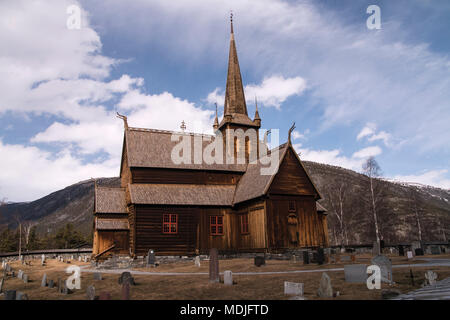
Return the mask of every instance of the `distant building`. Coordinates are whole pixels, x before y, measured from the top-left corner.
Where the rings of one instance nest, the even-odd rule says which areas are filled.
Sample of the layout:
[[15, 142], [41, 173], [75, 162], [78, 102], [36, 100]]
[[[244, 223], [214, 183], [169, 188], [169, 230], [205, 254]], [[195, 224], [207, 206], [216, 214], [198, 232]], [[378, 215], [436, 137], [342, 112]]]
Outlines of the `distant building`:
[[[227, 80], [223, 118], [219, 123], [217, 115], [213, 124], [215, 135], [208, 136], [183, 132], [176, 132], [128, 127], [126, 119], [120, 172], [121, 188], [110, 188], [95, 186], [94, 227], [94, 257], [116, 253], [126, 253], [133, 256], [146, 254], [151, 248], [161, 255], [173, 255], [207, 253], [211, 247], [223, 252], [268, 252], [307, 247], [328, 246], [326, 210], [316, 202], [321, 197], [293, 148], [290, 140], [271, 151], [269, 155], [278, 153], [279, 167], [271, 174], [261, 175], [260, 148], [268, 148], [258, 140], [261, 123], [257, 107], [253, 121], [249, 119], [237, 54], [232, 22]], [[171, 139], [173, 134], [199, 140], [203, 150], [207, 144], [204, 140], [222, 138], [224, 146], [231, 146], [235, 156], [244, 153], [243, 163], [208, 163], [175, 164], [170, 155], [178, 142]], [[229, 129], [242, 129], [245, 135], [242, 142], [238, 137], [229, 135]], [[250, 139], [249, 130], [256, 132], [256, 144]], [[194, 149], [195, 142], [190, 147]]]

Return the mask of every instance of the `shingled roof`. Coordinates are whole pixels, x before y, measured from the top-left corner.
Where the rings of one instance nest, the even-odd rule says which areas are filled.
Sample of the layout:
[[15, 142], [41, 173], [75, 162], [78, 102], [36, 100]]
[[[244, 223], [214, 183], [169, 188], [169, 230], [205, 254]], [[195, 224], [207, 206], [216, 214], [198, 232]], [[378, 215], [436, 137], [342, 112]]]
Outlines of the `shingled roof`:
[[98, 230], [129, 230], [129, 224], [128, 219], [124, 219], [102, 218], [96, 218], [95, 221], [95, 228]]
[[125, 189], [121, 188], [101, 187], [95, 186], [95, 213], [127, 213], [126, 203], [125, 198]]
[[[180, 142], [171, 140], [172, 134], [203, 138], [203, 148], [210, 144], [214, 136], [210, 135], [202, 135], [190, 133], [134, 128], [127, 128], [125, 131], [126, 147], [128, 163], [130, 167], [170, 168], [177, 169], [219, 170], [244, 172], [246, 168], [246, 164], [216, 164], [207, 164], [203, 160], [201, 164], [177, 164], [172, 161], [171, 156], [173, 148]], [[194, 142], [192, 138], [191, 147], [191, 158], [193, 163], [194, 155], [193, 157]]]
[[129, 189], [132, 203], [137, 204], [181, 205], [206, 205], [229, 206], [233, 205], [233, 198], [235, 190], [235, 185], [204, 185], [182, 184], [129, 184]]

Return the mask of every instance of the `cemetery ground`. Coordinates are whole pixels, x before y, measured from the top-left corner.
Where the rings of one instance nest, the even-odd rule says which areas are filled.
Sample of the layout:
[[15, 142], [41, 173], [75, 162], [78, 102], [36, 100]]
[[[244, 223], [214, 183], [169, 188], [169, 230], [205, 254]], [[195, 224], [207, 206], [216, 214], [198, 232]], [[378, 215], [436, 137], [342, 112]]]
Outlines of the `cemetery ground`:
[[[166, 272], [181, 273], [192, 273], [187, 275], [163, 275], [133, 274], [136, 284], [130, 287], [130, 299], [135, 300], [157, 299], [174, 300], [218, 299], [223, 300], [269, 300], [290, 299], [284, 293], [284, 281], [304, 283], [304, 297], [309, 300], [321, 299], [317, 296], [317, 291], [322, 274], [321, 270], [339, 268], [343, 268], [345, 264], [370, 264], [371, 255], [357, 255], [355, 262], [326, 263], [322, 265], [313, 264], [305, 265], [300, 261], [284, 260], [266, 260], [266, 266], [256, 267], [252, 259], [229, 259], [219, 260], [220, 273], [230, 269], [233, 273], [234, 285], [228, 286], [221, 283], [210, 283], [208, 275], [209, 261], [202, 260], [200, 267], [195, 266], [193, 261], [180, 261], [147, 268], [136, 268], [132, 270], [156, 273]], [[64, 270], [71, 265], [78, 265], [93, 270], [89, 263], [73, 261], [69, 264], [52, 259], [47, 259], [46, 265], [41, 267], [40, 260], [32, 260], [31, 266], [23, 265], [18, 261], [9, 263], [16, 273], [21, 270], [29, 275], [30, 282], [26, 283], [16, 277], [6, 277], [3, 287], [3, 293], [7, 290], [14, 290], [25, 293], [30, 300], [86, 300], [86, 290], [88, 286], [93, 285], [97, 296], [102, 292], [109, 292], [112, 299], [121, 300], [121, 287], [118, 283], [119, 273], [102, 273], [102, 280], [94, 280], [94, 273], [82, 271], [81, 276], [81, 289], [66, 295], [57, 292], [56, 288], [41, 287], [41, 281], [44, 273], [56, 283], [58, 278], [66, 280], [69, 276]], [[417, 257], [412, 260], [403, 257], [388, 255], [394, 265], [411, 265], [414, 277], [414, 286], [411, 282], [409, 267], [393, 268], [394, 285], [382, 284], [382, 289], [395, 289], [405, 293], [420, 288], [425, 279], [425, 271], [432, 270], [438, 274], [438, 281], [450, 277], [450, 267], [429, 266], [423, 267], [412, 267], [416, 264], [426, 262], [421, 258], [436, 258], [436, 256], [429, 256]], [[331, 299], [338, 300], [370, 300], [381, 299], [381, 290], [369, 290], [365, 284], [345, 282], [344, 271], [331, 271], [327, 270], [334, 292], [339, 291], [339, 296]], [[249, 274], [243, 275], [235, 274], [246, 272], [257, 273], [298, 271], [317, 270], [313, 272], [297, 273]], [[438, 259], [450, 259], [450, 254], [439, 255]], [[223, 274], [220, 275], [221, 281], [223, 281]]]

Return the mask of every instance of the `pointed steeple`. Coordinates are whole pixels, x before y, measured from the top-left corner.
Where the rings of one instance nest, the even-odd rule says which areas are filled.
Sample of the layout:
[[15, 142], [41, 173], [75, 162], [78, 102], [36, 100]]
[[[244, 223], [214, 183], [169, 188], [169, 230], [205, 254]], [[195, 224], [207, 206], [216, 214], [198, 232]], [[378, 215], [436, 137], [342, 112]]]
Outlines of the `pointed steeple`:
[[216, 110], [214, 122], [213, 127], [215, 132], [217, 130], [219, 126], [218, 117], [217, 103], [215, 103]]
[[255, 97], [255, 112], [254, 121], [258, 120], [260, 121], [261, 119], [259, 115], [257, 101], [256, 95]]
[[229, 54], [228, 71], [226, 88], [224, 114], [232, 114], [236, 113], [246, 115], [248, 116], [247, 111], [242, 80], [238, 59], [235, 41], [234, 37], [233, 22], [233, 15], [231, 12], [231, 28], [230, 45]]

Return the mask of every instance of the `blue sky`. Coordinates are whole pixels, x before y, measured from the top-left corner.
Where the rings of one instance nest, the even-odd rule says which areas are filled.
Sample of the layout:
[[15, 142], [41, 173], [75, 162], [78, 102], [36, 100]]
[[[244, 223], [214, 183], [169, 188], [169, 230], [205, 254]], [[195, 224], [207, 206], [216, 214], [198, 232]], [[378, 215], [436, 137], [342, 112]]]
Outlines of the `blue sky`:
[[[130, 126], [176, 130], [184, 119], [189, 130], [210, 132], [214, 113], [214, 102], [218, 102], [221, 114], [226, 77], [229, 40], [229, 11], [233, 9], [237, 47], [250, 117], [254, 112], [254, 96], [257, 96], [263, 128], [279, 128], [281, 143], [286, 140], [288, 128], [296, 121], [295, 146], [303, 159], [336, 165], [359, 171], [367, 156], [375, 156], [386, 178], [450, 188], [450, 3], [444, 0], [372, 1], [329, 0], [315, 1], [249, 0], [245, 1], [178, 0], [90, 1], [20, 1], [0, 2], [0, 42], [9, 44], [0, 50], [0, 165], [4, 169], [0, 174], [0, 197], [13, 201], [30, 201], [76, 182], [94, 177], [118, 175], [123, 131], [122, 123], [114, 117], [116, 110], [128, 115]], [[369, 30], [366, 25], [368, 5], [377, 4], [381, 10], [381, 30]], [[69, 30], [66, 25], [69, 5], [77, 5], [81, 10], [81, 29]]]

